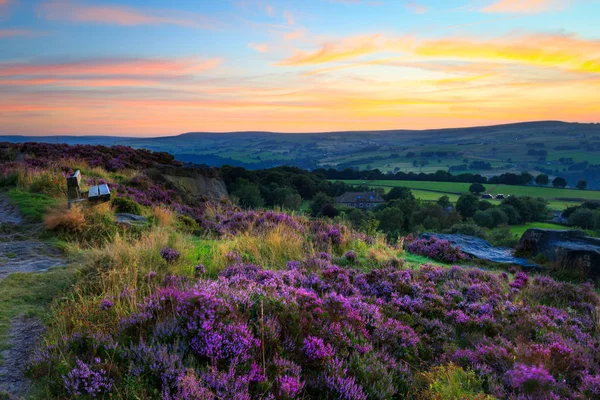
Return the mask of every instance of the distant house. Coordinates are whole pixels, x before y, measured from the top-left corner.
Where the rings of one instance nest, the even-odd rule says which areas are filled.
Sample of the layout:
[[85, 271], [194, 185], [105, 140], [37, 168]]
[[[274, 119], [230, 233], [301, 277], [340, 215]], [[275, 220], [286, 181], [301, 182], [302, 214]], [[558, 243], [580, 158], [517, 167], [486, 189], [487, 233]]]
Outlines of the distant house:
[[344, 206], [362, 209], [371, 209], [381, 204], [385, 203], [385, 201], [378, 192], [347, 192], [342, 195], [336, 198], [336, 203]]
[[480, 196], [482, 197], [480, 198], [485, 199], [494, 199], [494, 197], [490, 194], [484, 194]]
[[495, 196], [495, 199], [501, 200], [506, 198], [505, 195], [501, 194], [499, 194]]

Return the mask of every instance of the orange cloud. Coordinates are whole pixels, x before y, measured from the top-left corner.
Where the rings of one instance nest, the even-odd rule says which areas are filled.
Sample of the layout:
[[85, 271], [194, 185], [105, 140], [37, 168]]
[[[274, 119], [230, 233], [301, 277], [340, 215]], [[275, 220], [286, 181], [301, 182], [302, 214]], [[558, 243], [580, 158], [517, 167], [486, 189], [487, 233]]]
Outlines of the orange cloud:
[[313, 52], [297, 51], [295, 55], [278, 63], [278, 65], [287, 66], [292, 66], [315, 65], [331, 62], [347, 60], [375, 53], [389, 51], [400, 51], [405, 48], [407, 43], [406, 39], [397, 39], [391, 40], [385, 39], [382, 35], [376, 34], [377, 35], [355, 37], [349, 38], [339, 42], [330, 42], [323, 44], [321, 48]]
[[556, 11], [567, 7], [571, 1], [569, 0], [499, 0], [494, 3], [480, 10], [489, 13], [537, 13], [549, 11]]
[[204, 16], [196, 14], [186, 13], [178, 13], [170, 11], [141, 9], [124, 6], [103, 4], [101, 5], [94, 5], [81, 3], [70, 0], [51, 0], [41, 4], [38, 8], [38, 12], [42, 17], [52, 20], [65, 20], [70, 21], [120, 25], [125, 26], [148, 25], [169, 24], [195, 28], [214, 28], [214, 23]]
[[[600, 40], [585, 39], [574, 35], [544, 34], [532, 34], [528, 35], [517, 35], [485, 40], [458, 37], [436, 40], [418, 40], [411, 38], [397, 38], [387, 39], [379, 35], [356, 37], [323, 44], [320, 49], [310, 52], [297, 51], [295, 55], [276, 64], [283, 66], [299, 66], [314, 65], [351, 60], [372, 54], [384, 52], [412, 54], [414, 56], [450, 60], [458, 59], [467, 62], [488, 62], [513, 63], [565, 69], [578, 72], [600, 73]], [[349, 68], [347, 65], [339, 68]]]
[[600, 73], [600, 41], [583, 39], [572, 35], [551, 35], [540, 34], [536, 35], [514, 36], [485, 41], [466, 38], [456, 38], [428, 41], [418, 44], [414, 50], [417, 55], [429, 57], [456, 59], [463, 59], [471, 61], [481, 60], [501, 62], [512, 62], [540, 66], [562, 68], [578, 72]]

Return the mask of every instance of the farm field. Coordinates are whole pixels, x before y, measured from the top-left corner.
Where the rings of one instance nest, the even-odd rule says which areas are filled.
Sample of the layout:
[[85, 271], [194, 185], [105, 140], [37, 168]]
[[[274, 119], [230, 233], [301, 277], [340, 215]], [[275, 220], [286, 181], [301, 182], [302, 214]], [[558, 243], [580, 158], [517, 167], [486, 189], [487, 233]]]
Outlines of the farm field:
[[[573, 205], [577, 205], [586, 200], [600, 200], [600, 191], [594, 191], [588, 190], [584, 191], [572, 189], [558, 189], [546, 187], [526, 186], [496, 185], [483, 185], [487, 188], [486, 193], [523, 196], [541, 197], [549, 201], [549, 205], [552, 209], [561, 210]], [[440, 196], [445, 195], [449, 196], [451, 201], [455, 202], [461, 194], [468, 192], [469, 183], [444, 182], [408, 181], [384, 180], [369, 181], [359, 180], [345, 180], [346, 183], [356, 185], [364, 184], [374, 187], [383, 187], [387, 192], [394, 187], [407, 187], [413, 189], [413, 194], [418, 198], [427, 201], [432, 201], [437, 200]]]

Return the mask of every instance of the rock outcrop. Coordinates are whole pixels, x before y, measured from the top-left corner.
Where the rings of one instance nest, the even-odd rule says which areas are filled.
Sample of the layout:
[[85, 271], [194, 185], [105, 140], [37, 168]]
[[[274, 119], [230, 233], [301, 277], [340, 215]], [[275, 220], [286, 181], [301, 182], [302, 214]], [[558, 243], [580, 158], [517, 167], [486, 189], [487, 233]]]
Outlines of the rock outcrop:
[[512, 265], [518, 265], [524, 267], [537, 267], [537, 265], [530, 263], [527, 259], [513, 256], [513, 249], [501, 247], [493, 247], [486, 241], [480, 238], [472, 236], [460, 234], [423, 233], [419, 236], [427, 239], [433, 236], [439, 239], [448, 241], [453, 245], [459, 247], [463, 253], [467, 254], [472, 257], [493, 262]]
[[600, 276], [600, 238], [587, 237], [583, 231], [575, 231], [544, 229], [528, 229], [520, 239], [519, 250], [530, 253], [534, 256], [542, 255], [548, 260], [557, 264], [560, 268], [579, 269], [584, 272], [586, 276], [594, 278]]
[[189, 203], [199, 203], [208, 200], [217, 201], [228, 197], [226, 186], [218, 170], [210, 167], [195, 165], [187, 165], [182, 167], [170, 166], [157, 166], [146, 171], [147, 175], [152, 179], [163, 184], [179, 193], [184, 200]]

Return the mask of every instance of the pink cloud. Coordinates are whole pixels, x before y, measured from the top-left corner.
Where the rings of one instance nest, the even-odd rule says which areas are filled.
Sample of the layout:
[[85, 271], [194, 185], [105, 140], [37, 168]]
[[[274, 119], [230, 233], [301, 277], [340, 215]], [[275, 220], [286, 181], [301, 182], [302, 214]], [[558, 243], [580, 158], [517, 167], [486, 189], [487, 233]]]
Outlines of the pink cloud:
[[561, 10], [567, 7], [572, 1], [568, 0], [497, 0], [492, 4], [480, 10], [487, 13], [516, 13], [527, 14]]
[[0, 38], [4, 38], [18, 36], [31, 36], [36, 34], [32, 31], [25, 29], [0, 29]]
[[0, 63], [0, 76], [10, 77], [21, 76], [73, 76], [77, 77], [94, 76], [178, 76], [191, 75], [209, 70], [217, 67], [223, 61], [219, 59], [198, 60], [194, 59], [163, 60], [156, 59], [130, 59], [126, 60], [93, 60], [63, 63]]
[[51, 0], [41, 4], [38, 8], [38, 13], [43, 17], [50, 20], [64, 20], [78, 22], [84, 22], [119, 25], [124, 26], [150, 25], [169, 24], [195, 28], [214, 28], [214, 23], [204, 16], [198, 14], [177, 12], [161, 10], [154, 10], [107, 4], [95, 5], [77, 2], [70, 0]]

